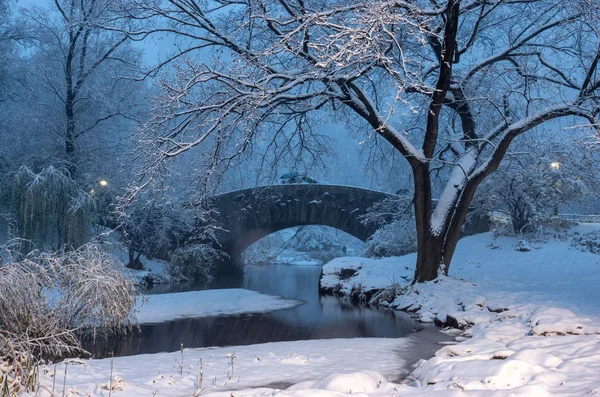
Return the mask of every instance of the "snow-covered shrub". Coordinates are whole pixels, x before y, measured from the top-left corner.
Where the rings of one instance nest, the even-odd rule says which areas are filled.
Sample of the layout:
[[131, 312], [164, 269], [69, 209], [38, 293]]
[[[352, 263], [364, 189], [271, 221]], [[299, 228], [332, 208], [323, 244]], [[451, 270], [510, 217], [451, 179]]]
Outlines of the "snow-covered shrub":
[[409, 194], [404, 196], [391, 197], [373, 205], [362, 218], [362, 222], [367, 225], [376, 225], [380, 228], [367, 241], [365, 254], [369, 257], [378, 257], [399, 256], [416, 251], [417, 246], [416, 233], [414, 225], [414, 218], [412, 212], [412, 199]]
[[558, 217], [549, 217], [540, 224], [545, 229], [549, 229], [553, 231], [563, 231], [561, 232], [567, 231], [573, 227], [576, 223], [569, 220]]
[[416, 251], [417, 247], [416, 235], [414, 232], [413, 224], [405, 221], [397, 221], [386, 225], [381, 228], [368, 240], [365, 253], [367, 257], [378, 257], [401, 256]]
[[198, 244], [177, 249], [173, 253], [167, 269], [172, 278], [179, 281], [198, 281], [209, 280], [211, 277], [211, 271], [214, 264], [221, 262], [227, 259], [226, 253], [213, 247], [211, 244]]
[[578, 236], [574, 236], [571, 243], [574, 247], [581, 251], [594, 253], [595, 254], [600, 254], [600, 231], [594, 231]]
[[22, 260], [8, 263], [0, 268], [0, 367], [12, 366], [13, 370], [5, 374], [5, 378], [17, 388], [19, 384], [28, 380], [28, 369], [39, 359], [55, 360], [85, 354], [77, 337], [78, 331], [89, 330], [95, 338], [97, 332], [115, 332], [126, 329], [135, 323], [134, 307], [136, 299], [133, 281], [126, 277], [114, 258], [94, 245], [86, 245], [77, 250], [55, 254], [43, 254], [31, 253]]
[[533, 250], [533, 245], [528, 240], [522, 239], [523, 240], [519, 240], [515, 246], [515, 251], [522, 252], [528, 252], [532, 250]]
[[397, 283], [393, 283], [392, 285], [382, 290], [377, 292], [373, 295], [369, 301], [369, 304], [374, 305], [382, 305], [391, 303], [399, 296], [406, 294], [409, 286], [402, 286]]
[[539, 232], [540, 236], [553, 238], [562, 241], [566, 241], [569, 237], [570, 231], [577, 223], [558, 217], [551, 217], [540, 222], [538, 233]]
[[492, 250], [496, 250], [501, 248], [502, 247], [498, 244], [494, 242], [490, 242], [486, 247]]
[[513, 226], [510, 217], [504, 214], [500, 215], [496, 213], [492, 217], [492, 224], [491, 226], [493, 234], [495, 238], [503, 236], [514, 236], [515, 234]]

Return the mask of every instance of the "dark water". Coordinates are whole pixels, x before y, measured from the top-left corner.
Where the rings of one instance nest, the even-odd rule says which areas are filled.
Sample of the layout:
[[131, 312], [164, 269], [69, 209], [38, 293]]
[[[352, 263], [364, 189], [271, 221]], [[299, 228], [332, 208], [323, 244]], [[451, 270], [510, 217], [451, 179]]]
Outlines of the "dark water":
[[133, 334], [108, 340], [99, 340], [93, 345], [88, 342], [85, 347], [96, 357], [119, 356], [174, 351], [179, 350], [182, 343], [186, 347], [198, 347], [252, 344], [270, 342], [313, 339], [368, 337], [399, 337], [407, 335], [423, 327], [405, 314], [396, 312], [352, 305], [332, 296], [319, 296], [318, 287], [320, 267], [307, 267], [272, 265], [268, 266], [246, 266], [243, 281], [233, 282], [218, 282], [211, 285], [193, 285], [170, 287], [159, 286], [153, 292], [167, 293], [212, 288], [242, 288], [305, 301], [304, 306], [263, 314], [238, 315], [177, 320], [164, 323], [143, 325]]

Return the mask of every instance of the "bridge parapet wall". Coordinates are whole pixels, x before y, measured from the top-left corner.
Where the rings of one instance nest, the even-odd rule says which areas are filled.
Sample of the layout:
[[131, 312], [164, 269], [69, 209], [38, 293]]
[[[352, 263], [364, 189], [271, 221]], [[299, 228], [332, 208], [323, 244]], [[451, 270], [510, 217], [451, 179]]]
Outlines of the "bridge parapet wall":
[[313, 184], [291, 184], [289, 185], [278, 185], [240, 190], [212, 197], [212, 204], [219, 213], [219, 220], [225, 231], [219, 233], [218, 239], [223, 248], [233, 257], [239, 256], [245, 248], [268, 234], [291, 227], [307, 225], [324, 225], [333, 227], [348, 233], [365, 242], [377, 229], [376, 225], [364, 225], [361, 221], [361, 216], [365, 214], [368, 208], [377, 202], [393, 196], [382, 192], [345, 186]]

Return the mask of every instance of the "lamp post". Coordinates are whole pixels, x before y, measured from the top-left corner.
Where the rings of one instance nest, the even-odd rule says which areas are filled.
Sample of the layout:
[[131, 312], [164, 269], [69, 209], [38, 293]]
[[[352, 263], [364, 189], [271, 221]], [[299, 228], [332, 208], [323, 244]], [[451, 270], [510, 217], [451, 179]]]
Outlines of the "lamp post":
[[[556, 161], [550, 163], [550, 167], [553, 171], [557, 171], [560, 169], [561, 163]], [[558, 203], [555, 202], [553, 212], [554, 217], [559, 215]], [[558, 186], [555, 187], [558, 189]]]

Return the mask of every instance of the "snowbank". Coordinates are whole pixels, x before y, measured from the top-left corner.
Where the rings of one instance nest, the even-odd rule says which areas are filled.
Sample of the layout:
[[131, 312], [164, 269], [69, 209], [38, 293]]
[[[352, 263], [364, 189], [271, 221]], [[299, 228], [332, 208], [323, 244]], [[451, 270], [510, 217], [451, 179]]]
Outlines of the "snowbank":
[[321, 289], [327, 291], [331, 292], [335, 291], [343, 294], [349, 294], [353, 288], [359, 287], [368, 292], [382, 289], [394, 284], [406, 284], [411, 280], [414, 273], [414, 265], [416, 258], [416, 254], [411, 254], [401, 257], [395, 257], [375, 259], [359, 257], [343, 257], [334, 259], [322, 267], [323, 274], [320, 285]]
[[138, 302], [138, 311], [137, 318], [139, 323], [154, 323], [178, 319], [250, 313], [260, 313], [292, 308], [305, 303], [299, 300], [286, 299], [276, 296], [268, 295], [244, 289], [220, 289], [177, 293], [150, 295], [144, 298], [144, 302]]
[[[245, 389], [252, 393], [272, 392], [272, 385], [277, 384], [284, 388], [300, 382], [310, 382], [295, 386], [299, 395], [317, 396], [316, 392], [305, 394], [302, 390], [308, 387], [324, 387], [356, 391], [375, 390], [378, 382], [387, 379], [391, 380], [406, 363], [401, 358], [414, 342], [411, 338], [389, 339], [374, 338], [360, 339], [337, 339], [271, 343], [254, 345], [216, 348], [184, 349], [183, 356], [180, 352], [120, 357], [110, 359], [75, 361], [67, 366], [67, 396], [70, 390], [72, 396], [106, 396], [111, 372], [111, 362], [113, 367], [113, 376], [122, 379], [123, 390], [111, 393], [116, 397], [151, 397], [158, 390], [157, 396], [182, 397], [191, 397], [199, 388], [204, 390], [201, 396], [217, 394], [229, 397], [243, 395]], [[61, 396], [65, 364], [56, 365], [56, 393]], [[51, 389], [53, 369], [42, 377], [42, 383]], [[331, 376], [340, 373], [348, 374], [367, 370], [359, 377], [353, 375]], [[49, 396], [47, 392], [41, 391], [39, 397]]]
[[[491, 302], [500, 301], [504, 306], [526, 302], [547, 306], [563, 307], [578, 314], [600, 316], [600, 255], [579, 250], [571, 244], [573, 234], [580, 235], [600, 229], [600, 225], [589, 224], [579, 226], [569, 231], [569, 235], [561, 234], [544, 242], [532, 241], [533, 249], [528, 252], [515, 251], [520, 239], [505, 237], [494, 238], [492, 232], [466, 237], [460, 240], [449, 273], [475, 284], [472, 294], [484, 296]], [[357, 286], [361, 286], [365, 291], [382, 289], [393, 284], [406, 285], [413, 279], [416, 254], [410, 254], [401, 257], [376, 259], [362, 258], [337, 258], [324, 266], [321, 287], [325, 290], [347, 293]], [[339, 277], [350, 274], [342, 269], [354, 269], [357, 273], [350, 277]]]
[[[459, 274], [472, 282], [452, 277], [441, 277], [433, 282], [412, 286], [402, 282], [411, 276], [415, 255], [384, 259], [340, 258], [326, 264], [321, 282], [324, 289], [348, 293], [359, 286], [366, 291], [377, 290], [390, 285], [392, 280], [400, 280], [399, 294], [381, 303], [389, 307], [412, 312], [425, 322], [433, 321], [451, 325], [463, 331], [454, 331], [460, 344], [442, 347], [431, 360], [421, 361], [411, 376], [417, 389], [396, 388], [400, 395], [426, 395], [436, 390], [436, 395], [513, 396], [575, 396], [600, 394], [600, 317], [600, 256], [571, 247], [571, 236], [563, 235], [532, 243], [533, 249], [527, 252], [517, 251], [519, 240], [506, 237], [495, 239], [491, 233], [461, 239], [450, 273]], [[570, 232], [580, 234], [599, 229], [597, 225], [585, 225]], [[588, 318], [584, 313], [595, 315]], [[373, 397], [381, 394], [369, 393]]]

